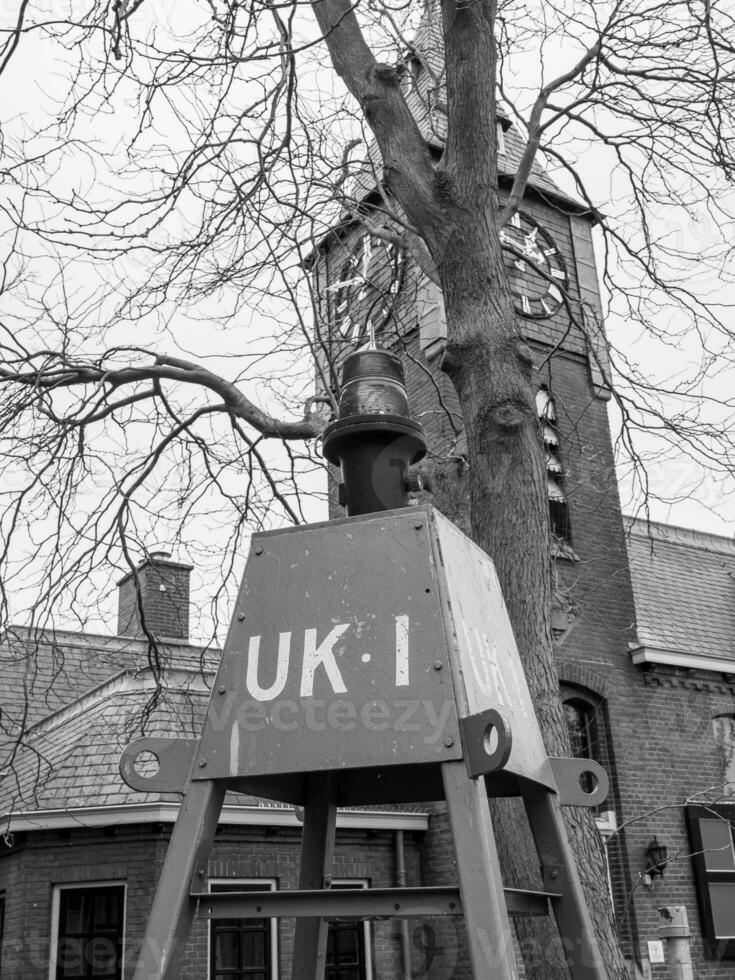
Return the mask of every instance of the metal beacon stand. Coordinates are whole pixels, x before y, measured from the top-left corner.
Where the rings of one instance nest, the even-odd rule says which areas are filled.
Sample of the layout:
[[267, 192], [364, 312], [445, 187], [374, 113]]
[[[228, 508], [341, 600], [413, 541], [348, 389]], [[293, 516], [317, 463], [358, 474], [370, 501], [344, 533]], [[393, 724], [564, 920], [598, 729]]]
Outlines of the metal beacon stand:
[[[606, 975], [562, 820], [560, 804], [597, 806], [608, 792], [605, 772], [591, 760], [547, 758], [493, 564], [483, 552], [430, 505], [406, 506], [409, 465], [424, 456], [426, 444], [421, 426], [409, 419], [402, 365], [392, 354], [369, 347], [345, 359], [339, 417], [324, 433], [324, 456], [342, 470], [341, 498], [349, 518], [253, 535], [251, 549], [200, 740], [141, 738], [126, 747], [119, 767], [126, 783], [139, 791], [183, 794], [133, 980], [174, 980], [196, 909], [209, 918], [296, 917], [292, 980], [318, 980], [324, 976], [328, 919], [464, 915], [474, 978], [517, 978], [509, 915], [555, 915], [573, 980], [602, 980]], [[458, 887], [414, 887], [329, 891], [337, 807], [446, 800], [455, 850]], [[304, 807], [299, 890], [209, 893], [206, 875], [209, 852], [228, 789]], [[487, 797], [521, 795], [543, 871], [544, 891], [503, 889]], [[135, 770], [135, 758], [143, 752], [157, 755], [159, 771], [148, 779]], [[590, 771], [596, 790], [585, 793], [579, 778]]]

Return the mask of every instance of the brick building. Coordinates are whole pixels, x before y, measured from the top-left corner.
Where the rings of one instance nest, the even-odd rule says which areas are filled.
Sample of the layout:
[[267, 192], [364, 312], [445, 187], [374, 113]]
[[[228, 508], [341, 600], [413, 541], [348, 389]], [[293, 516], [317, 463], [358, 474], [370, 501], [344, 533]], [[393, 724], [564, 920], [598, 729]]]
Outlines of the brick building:
[[[124, 784], [118, 772], [119, 756], [146, 716], [146, 733], [191, 738], [200, 731], [218, 658], [217, 653], [188, 643], [189, 568], [160, 553], [152, 555], [120, 583], [118, 635], [113, 637], [63, 632], [35, 635], [19, 629], [5, 636], [0, 654], [3, 668], [3, 755], [9, 771], [0, 785], [3, 839], [0, 845], [0, 888], [2, 932], [0, 975], [5, 980], [96, 977], [118, 980], [132, 972], [179, 803], [177, 794], [135, 793]], [[227, 798], [208, 869], [211, 888], [293, 888], [297, 886], [301, 825], [293, 807], [233, 794]], [[339, 817], [332, 887], [391, 886], [402, 876], [410, 884], [420, 881], [420, 844], [428, 825], [428, 815], [417, 808], [342, 811]], [[290, 974], [292, 930], [265, 919], [219, 921], [209, 929], [204, 918], [196, 920], [181, 973], [182, 980], [252, 977], [268, 980]], [[330, 928], [330, 977], [398, 978], [403, 935], [393, 923], [339, 923]], [[140, 608], [147, 628], [157, 636], [155, 661], [141, 634]], [[22, 731], [21, 744], [11, 761], [7, 751]]]

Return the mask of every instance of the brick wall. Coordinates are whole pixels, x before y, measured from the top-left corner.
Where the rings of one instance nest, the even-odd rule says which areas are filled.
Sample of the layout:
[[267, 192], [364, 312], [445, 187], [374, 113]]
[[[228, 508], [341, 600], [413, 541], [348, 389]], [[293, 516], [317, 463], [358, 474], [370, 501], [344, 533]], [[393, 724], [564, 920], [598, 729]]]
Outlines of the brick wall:
[[[164, 825], [145, 824], [103, 830], [41, 831], [18, 837], [13, 847], [4, 846], [0, 861], [0, 891], [5, 891], [7, 903], [2, 960], [3, 978], [10, 980], [47, 980], [54, 885], [91, 882], [120, 881], [126, 885], [126, 978], [131, 977], [166, 850], [170, 828]], [[208, 870], [211, 879], [276, 879], [278, 889], [294, 889], [298, 884], [300, 833], [289, 828], [240, 828], [220, 826], [213, 848]], [[395, 884], [395, 836], [389, 831], [339, 831], [333, 871], [334, 879], [366, 879], [371, 887], [388, 887]], [[395, 921], [371, 924], [373, 980], [398, 980], [400, 973], [399, 927]], [[208, 926], [203, 917], [196, 918], [180, 972], [180, 980], [206, 980], [209, 949]], [[283, 920], [278, 927], [279, 976], [290, 976], [294, 920]], [[414, 885], [420, 882], [419, 841], [415, 834], [405, 834], [407, 884]], [[415, 962], [421, 963], [421, 946], [414, 948]]]
[[118, 636], [143, 636], [143, 631], [140, 614], [142, 604], [144, 622], [148, 630], [157, 636], [189, 640], [189, 608], [190, 602], [189, 579], [192, 566], [179, 563], [155, 556], [143, 560], [134, 573], [130, 572], [118, 583]]

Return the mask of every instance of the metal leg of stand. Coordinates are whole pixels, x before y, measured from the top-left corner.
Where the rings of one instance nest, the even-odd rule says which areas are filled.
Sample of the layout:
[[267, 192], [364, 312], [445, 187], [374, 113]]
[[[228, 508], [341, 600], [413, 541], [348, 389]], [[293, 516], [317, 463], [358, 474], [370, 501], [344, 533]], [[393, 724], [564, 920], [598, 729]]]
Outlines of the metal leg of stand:
[[[332, 870], [335, 842], [336, 820], [336, 775], [332, 773], [309, 774], [305, 801], [300, 863], [299, 889], [324, 889]], [[322, 918], [297, 918], [295, 926], [292, 980], [322, 980], [325, 971], [328, 922]]]
[[507, 911], [484, 779], [470, 778], [462, 761], [444, 763], [441, 768], [456, 856], [459, 884], [468, 936], [474, 980], [518, 980], [510, 924]]
[[132, 980], [178, 980], [180, 958], [184, 951], [195, 909], [195, 901], [190, 894], [192, 878], [198, 865], [205, 867], [220, 815], [225, 792], [225, 784], [218, 782], [190, 782], [184, 796], [171, 838], [149, 918], [145, 936]]
[[571, 847], [569, 843], [558, 796], [539, 786], [527, 784], [521, 789], [531, 830], [542, 865], [556, 873], [556, 883], [561, 885], [561, 895], [550, 900], [573, 980], [608, 980], [608, 974], [603, 964], [594, 927], [585, 898]]

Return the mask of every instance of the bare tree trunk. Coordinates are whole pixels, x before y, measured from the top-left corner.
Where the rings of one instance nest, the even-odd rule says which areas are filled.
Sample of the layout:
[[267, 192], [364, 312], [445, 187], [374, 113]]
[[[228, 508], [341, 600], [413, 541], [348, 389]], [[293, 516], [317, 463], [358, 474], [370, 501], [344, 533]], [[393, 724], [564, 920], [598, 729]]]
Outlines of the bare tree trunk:
[[[493, 256], [492, 231], [484, 243], [463, 241], [451, 247], [452, 269], [442, 269], [449, 338], [444, 367], [457, 389], [463, 413], [471, 463], [470, 482], [472, 537], [495, 561], [548, 754], [569, 754], [569, 749], [554, 660], [550, 627], [551, 555], [547, 512], [545, 460], [538, 426], [530, 351], [520, 339], [510, 301], [502, 288], [487, 289], [487, 276], [502, 276], [500, 247]], [[592, 814], [575, 808], [567, 812], [567, 825], [610, 977], [628, 978], [612, 920], [604, 861]], [[492, 807], [504, 877], [508, 883], [539, 887], [538, 859], [529, 835], [522, 837], [520, 807], [504, 801]], [[551, 922], [534, 919], [515, 922], [528, 976], [537, 979], [568, 976], [559, 938]], [[487, 257], [478, 265], [479, 254]]]

